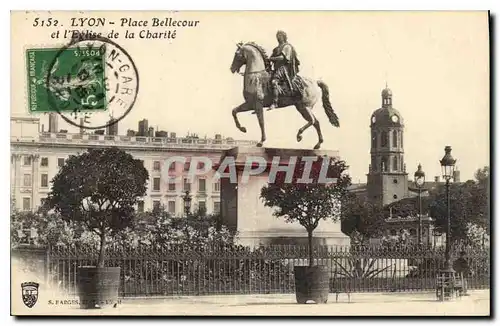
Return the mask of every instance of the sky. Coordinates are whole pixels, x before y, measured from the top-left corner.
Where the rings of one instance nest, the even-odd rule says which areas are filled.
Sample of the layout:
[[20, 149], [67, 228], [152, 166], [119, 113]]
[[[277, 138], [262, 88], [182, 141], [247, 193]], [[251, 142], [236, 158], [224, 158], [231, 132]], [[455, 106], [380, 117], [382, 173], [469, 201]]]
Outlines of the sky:
[[[124, 34], [126, 29], [119, 26], [120, 17], [129, 17], [137, 20], [157, 18], [192, 19], [201, 21], [196, 28], [178, 29], [176, 40], [117, 39], [118, 43], [130, 54], [139, 72], [140, 86], [137, 100], [131, 112], [119, 124], [119, 133], [124, 134], [128, 128], [137, 130], [137, 121], [148, 118], [150, 126], [183, 135], [189, 132], [210, 137], [217, 133], [237, 139], [260, 140], [260, 132], [255, 115], [243, 113], [238, 117], [248, 131], [245, 135], [237, 130], [230, 111], [242, 102], [243, 77], [229, 73], [237, 42], [255, 41], [270, 52], [276, 45], [276, 30], [285, 30], [301, 61], [300, 74], [313, 79], [322, 79], [330, 87], [330, 99], [340, 120], [340, 129], [330, 125], [320, 102], [312, 109], [321, 125], [325, 141], [321, 149], [338, 150], [341, 157], [348, 163], [353, 182], [365, 182], [370, 160], [370, 114], [381, 106], [381, 92], [387, 82], [393, 93], [393, 106], [402, 114], [405, 124], [405, 160], [410, 179], [420, 162], [429, 180], [440, 173], [439, 159], [444, 155], [444, 146], [450, 145], [463, 179], [471, 179], [476, 169], [489, 164], [489, 50], [488, 17], [486, 12], [195, 12], [92, 12], [92, 17], [103, 17], [117, 22], [113, 27], [93, 28], [94, 31], [108, 32], [112, 29]], [[25, 49], [32, 47], [61, 46], [65, 41], [50, 39], [55, 27], [37, 28], [32, 27], [34, 18], [56, 18], [68, 26], [72, 17], [89, 17], [88, 13], [75, 14], [59, 12], [49, 14], [20, 12], [12, 15], [11, 68], [11, 116], [27, 116]], [[305, 132], [301, 143], [296, 142], [295, 135], [305, 122], [293, 106], [265, 113], [267, 147], [312, 148], [318, 139], [312, 127]], [[59, 118], [59, 128], [77, 131]], [[48, 116], [41, 116], [41, 123], [48, 125]], [[168, 29], [150, 27], [151, 31], [162, 32]], [[129, 27], [136, 32], [149, 28]]]

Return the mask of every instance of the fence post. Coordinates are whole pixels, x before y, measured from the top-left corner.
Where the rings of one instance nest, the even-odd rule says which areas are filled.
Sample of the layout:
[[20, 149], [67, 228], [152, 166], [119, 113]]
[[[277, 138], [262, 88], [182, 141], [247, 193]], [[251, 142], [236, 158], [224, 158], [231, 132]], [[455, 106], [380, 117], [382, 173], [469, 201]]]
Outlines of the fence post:
[[50, 243], [45, 249], [44, 269], [44, 279], [47, 286], [49, 286], [49, 278], [50, 272], [49, 274], [50, 264]]

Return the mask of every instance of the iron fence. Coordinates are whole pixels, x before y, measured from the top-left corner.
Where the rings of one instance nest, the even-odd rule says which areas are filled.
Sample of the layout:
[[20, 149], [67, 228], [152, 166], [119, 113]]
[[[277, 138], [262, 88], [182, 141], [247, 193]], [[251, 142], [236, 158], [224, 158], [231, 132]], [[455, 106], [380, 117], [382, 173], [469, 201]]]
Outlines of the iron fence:
[[[239, 246], [215, 246], [208, 248], [195, 248], [175, 245], [165, 246], [145, 245], [133, 248], [113, 247], [108, 249], [106, 255], [106, 266], [121, 267], [121, 281], [120, 292], [122, 297], [220, 294], [293, 293], [295, 285], [293, 271], [295, 266], [308, 265], [307, 246], [289, 245], [278, 245], [251, 249]], [[387, 248], [375, 247], [358, 247], [323, 246], [314, 248], [315, 264], [328, 265], [331, 292], [390, 292], [431, 290], [435, 288], [436, 272], [444, 267], [444, 251], [440, 248], [404, 247]], [[71, 295], [77, 292], [77, 270], [79, 266], [96, 266], [98, 253], [94, 247], [52, 247], [41, 253], [47, 260], [44, 265], [50, 282]], [[489, 288], [490, 272], [489, 250], [485, 249], [465, 249], [470, 271], [466, 276], [469, 289]], [[457, 253], [463, 249], [456, 248], [453, 253], [453, 258], [458, 257]]]

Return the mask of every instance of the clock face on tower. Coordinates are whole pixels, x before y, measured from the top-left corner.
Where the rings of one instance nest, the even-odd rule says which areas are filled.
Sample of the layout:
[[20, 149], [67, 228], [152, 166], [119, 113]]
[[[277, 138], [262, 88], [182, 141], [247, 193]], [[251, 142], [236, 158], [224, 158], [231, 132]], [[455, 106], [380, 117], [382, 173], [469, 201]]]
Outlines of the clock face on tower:
[[395, 123], [397, 123], [399, 119], [398, 116], [394, 115], [391, 117], [391, 120]]

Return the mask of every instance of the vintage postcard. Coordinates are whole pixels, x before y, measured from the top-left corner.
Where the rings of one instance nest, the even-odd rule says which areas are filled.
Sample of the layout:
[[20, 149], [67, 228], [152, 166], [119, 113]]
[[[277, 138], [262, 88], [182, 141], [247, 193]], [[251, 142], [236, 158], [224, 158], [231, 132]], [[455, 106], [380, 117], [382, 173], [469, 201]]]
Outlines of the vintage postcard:
[[11, 16], [11, 171], [10, 175], [11, 315], [255, 315], [350, 316], [395, 315], [490, 316], [490, 19], [488, 11], [435, 12], [333, 11], [105, 11], [12, 11]]

